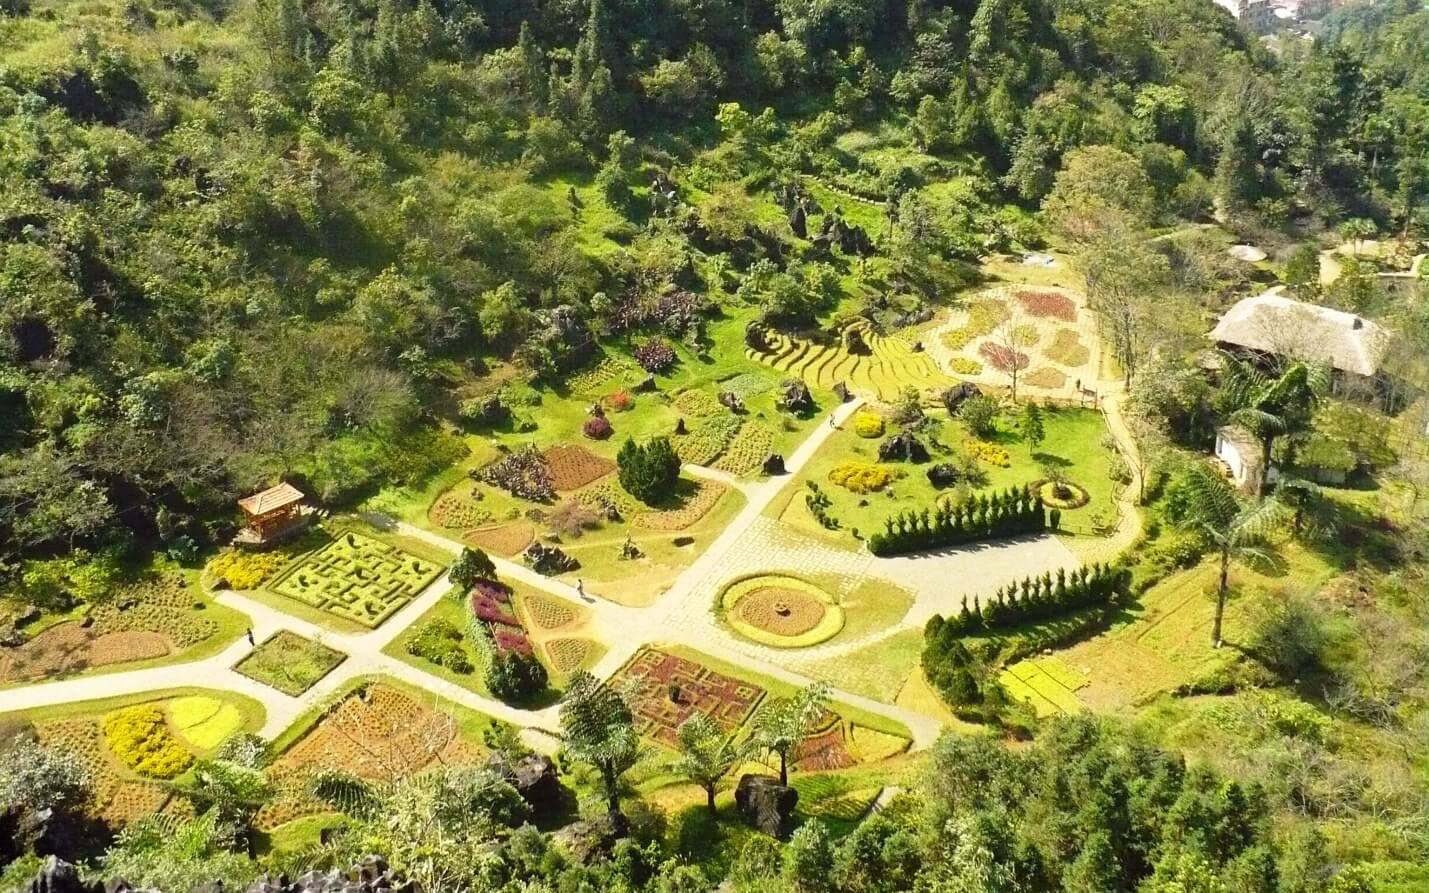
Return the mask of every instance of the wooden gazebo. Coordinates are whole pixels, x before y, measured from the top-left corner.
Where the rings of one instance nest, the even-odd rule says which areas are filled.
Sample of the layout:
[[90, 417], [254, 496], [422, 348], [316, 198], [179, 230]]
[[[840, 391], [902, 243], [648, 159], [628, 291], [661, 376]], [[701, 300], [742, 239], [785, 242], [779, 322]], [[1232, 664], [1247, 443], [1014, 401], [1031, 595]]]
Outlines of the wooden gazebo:
[[240, 534], [239, 539], [249, 544], [259, 545], [267, 543], [301, 526], [305, 521], [310, 510], [305, 504], [306, 496], [294, 486], [285, 482], [239, 500], [238, 504], [247, 520], [247, 526]]

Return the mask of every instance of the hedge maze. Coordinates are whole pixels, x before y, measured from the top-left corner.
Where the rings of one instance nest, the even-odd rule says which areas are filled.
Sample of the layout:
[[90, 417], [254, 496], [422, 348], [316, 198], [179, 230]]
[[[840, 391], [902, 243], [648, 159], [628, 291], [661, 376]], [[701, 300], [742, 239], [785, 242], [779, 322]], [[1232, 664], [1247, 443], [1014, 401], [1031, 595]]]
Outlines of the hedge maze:
[[396, 547], [357, 533], [345, 532], [294, 567], [272, 587], [275, 592], [358, 624], [375, 628], [428, 586], [442, 571], [441, 565], [414, 556]]

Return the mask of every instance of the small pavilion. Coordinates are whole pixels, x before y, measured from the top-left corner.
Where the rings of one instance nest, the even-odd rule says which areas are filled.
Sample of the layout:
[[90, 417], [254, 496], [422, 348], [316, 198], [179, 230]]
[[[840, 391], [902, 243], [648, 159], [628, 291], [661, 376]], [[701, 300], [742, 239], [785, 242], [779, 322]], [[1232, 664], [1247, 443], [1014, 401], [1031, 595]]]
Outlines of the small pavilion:
[[306, 495], [291, 484], [284, 482], [273, 487], [239, 500], [238, 504], [247, 520], [247, 526], [240, 534], [238, 539], [246, 544], [259, 545], [268, 543], [302, 526], [311, 510], [305, 505]]

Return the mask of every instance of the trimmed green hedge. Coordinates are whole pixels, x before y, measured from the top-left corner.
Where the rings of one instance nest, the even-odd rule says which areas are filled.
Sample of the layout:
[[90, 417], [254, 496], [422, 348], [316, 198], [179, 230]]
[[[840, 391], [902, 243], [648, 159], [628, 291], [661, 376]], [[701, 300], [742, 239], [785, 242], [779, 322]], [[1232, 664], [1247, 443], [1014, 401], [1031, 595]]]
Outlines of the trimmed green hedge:
[[880, 557], [988, 539], [1040, 532], [1046, 529], [1046, 516], [1042, 502], [1025, 487], [1015, 487], [999, 492], [978, 494], [962, 505], [940, 504], [934, 512], [925, 507], [921, 512], [909, 510], [885, 520], [885, 531], [869, 536], [869, 550]]

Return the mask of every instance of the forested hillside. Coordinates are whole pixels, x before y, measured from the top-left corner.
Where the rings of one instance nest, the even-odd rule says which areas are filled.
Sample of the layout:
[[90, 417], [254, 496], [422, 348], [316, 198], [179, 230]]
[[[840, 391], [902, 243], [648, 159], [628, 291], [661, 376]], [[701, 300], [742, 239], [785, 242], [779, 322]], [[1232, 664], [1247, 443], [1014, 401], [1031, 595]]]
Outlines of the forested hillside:
[[[1023, 508], [1029, 531], [1080, 537], [1077, 559], [1110, 583], [1088, 611], [1012, 655], [989, 630], [1048, 620], [975, 603], [944, 636], [946, 667], [908, 665], [954, 733], [921, 756], [903, 799], [867, 766], [826, 782], [838, 794], [890, 790], [888, 811], [807, 823], [787, 845], [644, 804], [663, 777], [622, 778], [638, 759], [634, 721], [559, 767], [574, 790], [631, 810], [632, 836], [592, 866], [560, 855], [503, 777], [446, 767], [423, 782], [323, 791], [343, 833], [257, 860], [254, 816], [277, 796], [264, 780], [263, 742], [232, 739], [183, 780], [199, 805], [77, 854], [102, 870], [178, 893], [219, 873], [245, 884], [263, 868], [332, 867], [377, 848], [436, 890], [698, 892], [725, 881], [738, 893], [1408, 893], [1429, 851], [1423, 505], [1429, 459], [1421, 439], [1429, 304], [1425, 270], [1392, 253], [1419, 254], [1429, 233], [1429, 12], [1420, 0], [1366, 0], [1337, 7], [1314, 39], [1256, 37], [1210, 0], [0, 0], [0, 638], [8, 649], [52, 622], [90, 625], [116, 589], [156, 569], [189, 575], [177, 599], [216, 644], [239, 640], [244, 621], [183, 594], [239, 527], [236, 499], [285, 481], [334, 514], [382, 509], [427, 522], [444, 496], [476, 492], [454, 537], [499, 521], [531, 527], [512, 559], [543, 534], [575, 552], [583, 531], [620, 523], [622, 563], [664, 533], [670, 583], [719, 532], [711, 528], [735, 515], [741, 475], [771, 474], [824, 417], [856, 356], [891, 356], [868, 433], [837, 433], [852, 455], [896, 424], [909, 465], [926, 409], [952, 444], [900, 491], [969, 505], [993, 481]], [[1243, 662], [1090, 717], [1032, 718], [1000, 691], [1004, 665], [1106, 630], [1102, 612], [1185, 573], [1219, 612], [1262, 540], [1227, 538], [1256, 506], [1233, 494], [1198, 516], [1199, 466], [1232, 416], [1255, 428], [1247, 450], [1286, 467], [1284, 513], [1265, 516], [1319, 585], [1336, 578], [1333, 620], [1285, 597], [1272, 655], [1244, 642]], [[1269, 373], [1214, 355], [1205, 334], [1233, 301], [1274, 285], [1398, 333], [1384, 363], [1402, 393], [1331, 401], [1308, 362]], [[871, 496], [903, 476], [869, 462], [831, 468], [864, 489], [810, 481], [794, 508], [861, 558], [879, 524], [928, 524], [929, 507]], [[1030, 413], [1019, 401], [1018, 331], [977, 294], [1013, 280], [1048, 287], [1046, 317], [1086, 311], [1087, 329], [1058, 344], [1070, 359]], [[569, 488], [541, 480], [530, 498], [497, 474], [566, 439], [580, 446]], [[0, 795], [36, 781], [58, 803], [70, 765], [35, 750], [27, 774], [0, 767]], [[1093, 412], [1103, 380], [1124, 396], [1143, 468]], [[1357, 491], [1332, 497], [1288, 471], [1320, 450]], [[953, 375], [982, 375], [1010, 375], [960, 417]], [[465, 585], [438, 664], [465, 662]], [[429, 584], [443, 568], [417, 547], [387, 568]], [[682, 464], [713, 467], [683, 483], [707, 504], [672, 522]], [[1195, 700], [1266, 689], [1251, 719]], [[1284, 596], [1303, 567], [1282, 561], [1254, 585]], [[620, 466], [616, 484], [582, 504], [572, 494]], [[515, 603], [489, 596], [483, 606], [518, 631]], [[634, 440], [671, 434], [645, 469]], [[332, 526], [338, 549], [360, 550], [353, 528]], [[1253, 263], [1231, 260], [1231, 245], [1265, 247]], [[699, 760], [686, 754], [676, 776], [699, 781]], [[490, 750], [517, 759], [514, 735]], [[727, 383], [764, 377], [747, 396]], [[596, 566], [619, 582], [628, 564]]]

